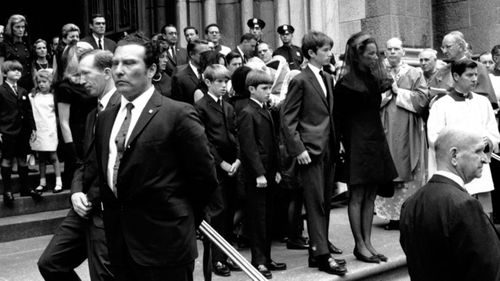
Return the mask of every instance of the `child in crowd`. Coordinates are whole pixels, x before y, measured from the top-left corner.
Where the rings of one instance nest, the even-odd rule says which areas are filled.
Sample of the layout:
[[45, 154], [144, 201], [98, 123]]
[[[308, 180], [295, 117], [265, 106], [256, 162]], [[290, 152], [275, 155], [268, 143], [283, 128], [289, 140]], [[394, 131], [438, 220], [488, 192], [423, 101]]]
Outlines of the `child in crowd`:
[[[230, 77], [229, 72], [225, 66], [218, 64], [213, 64], [206, 67], [203, 73], [204, 81], [208, 87], [208, 91], [195, 105], [205, 129], [211, 150], [216, 162], [219, 185], [218, 193], [216, 197], [220, 202], [214, 202], [213, 206], [218, 206], [209, 210], [211, 217], [211, 225], [228, 241], [233, 227], [233, 219], [236, 207], [235, 204], [236, 200], [237, 174], [241, 163], [239, 159], [239, 149], [236, 134], [235, 114], [233, 107], [222, 98], [227, 92], [227, 83]], [[214, 246], [212, 249], [212, 260], [214, 273], [221, 276], [230, 276], [230, 271], [241, 271], [241, 269], [226, 256], [218, 247]]]
[[281, 179], [281, 175], [279, 171], [279, 159], [278, 140], [271, 115], [267, 107], [273, 81], [272, 77], [263, 70], [251, 70], [246, 79], [246, 86], [250, 93], [250, 100], [238, 116], [238, 133], [241, 151], [241, 155], [246, 189], [248, 206], [247, 213], [249, 217], [251, 232], [251, 244], [252, 264], [268, 279], [272, 278], [272, 270], [286, 270], [286, 264], [276, 262], [271, 259], [271, 247], [272, 207], [273, 203], [271, 199]]
[[20, 196], [30, 196], [36, 200], [41, 199], [41, 194], [28, 187], [28, 176], [27, 155], [29, 151], [29, 141], [31, 136], [34, 135], [36, 128], [27, 91], [23, 88], [19, 87], [17, 83], [21, 77], [23, 67], [18, 61], [12, 60], [8, 60], [3, 63], [1, 68], [4, 78], [4, 82], [0, 87], [0, 139], [2, 151], [1, 168], [1, 173], [3, 185], [3, 194], [4, 204], [9, 207], [13, 207], [14, 197], [12, 193], [12, 185], [11, 178], [13, 161], [17, 159], [19, 179], [21, 187], [20, 192]]
[[48, 162], [54, 166], [56, 181], [53, 191], [55, 193], [62, 192], [61, 170], [56, 151], [58, 145], [57, 124], [55, 109], [54, 96], [51, 90], [52, 78], [52, 71], [47, 69], [41, 69], [36, 72], [35, 80], [36, 85], [30, 98], [33, 114], [37, 129], [35, 136], [30, 143], [32, 150], [37, 152], [39, 161], [40, 177], [40, 181], [39, 185], [35, 190], [40, 193], [45, 190], [47, 185], [46, 176], [46, 166]]

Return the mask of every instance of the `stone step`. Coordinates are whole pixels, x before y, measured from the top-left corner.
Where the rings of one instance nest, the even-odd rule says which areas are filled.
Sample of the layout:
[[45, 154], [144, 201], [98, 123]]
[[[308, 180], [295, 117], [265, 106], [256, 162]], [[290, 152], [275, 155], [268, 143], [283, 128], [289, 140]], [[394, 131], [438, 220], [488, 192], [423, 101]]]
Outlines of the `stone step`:
[[15, 198], [14, 205], [11, 209], [3, 204], [3, 196], [0, 196], [0, 218], [14, 216], [24, 215], [42, 212], [54, 211], [57, 210], [66, 209], [70, 207], [70, 190], [64, 190], [60, 193], [55, 194], [51, 191], [47, 191], [42, 194], [43, 198], [42, 200], [38, 202], [34, 201], [31, 197], [20, 197], [18, 193], [13, 195]]
[[68, 209], [63, 209], [61, 210], [49, 211], [23, 215], [12, 216], [0, 218], [0, 242], [5, 242], [35, 237], [44, 235], [53, 234], [56, 228], [57, 228], [68, 212]]
[[[29, 174], [29, 181], [28, 183], [30, 188], [36, 188], [39, 184], [40, 176], [38, 164], [33, 166], [29, 166], [30, 171]], [[47, 188], [52, 189], [55, 185], [55, 177], [54, 170], [52, 165], [48, 165], [46, 170]], [[12, 174], [12, 188], [14, 193], [19, 192], [20, 187], [19, 178], [15, 167]], [[3, 194], [3, 180], [0, 180], [0, 194]], [[62, 171], [64, 171], [64, 163], [60, 163]], [[69, 188], [71, 187], [66, 187]]]

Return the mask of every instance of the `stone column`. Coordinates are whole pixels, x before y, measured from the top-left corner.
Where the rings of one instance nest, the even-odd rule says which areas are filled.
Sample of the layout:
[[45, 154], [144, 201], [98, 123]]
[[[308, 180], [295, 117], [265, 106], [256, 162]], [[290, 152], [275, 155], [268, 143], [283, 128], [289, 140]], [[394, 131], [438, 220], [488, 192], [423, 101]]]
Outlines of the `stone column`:
[[289, 0], [290, 8], [290, 20], [289, 24], [291, 24], [295, 29], [294, 36], [292, 42], [296, 45], [301, 46], [301, 42], [303, 35], [307, 32], [306, 12], [301, 7], [305, 6], [302, 0]]
[[[275, 0], [274, 2], [275, 18], [275, 24], [276, 28], [281, 25], [290, 23], [289, 13], [289, 5], [288, 0]], [[275, 41], [277, 42], [276, 47], [279, 47], [281, 44], [279, 37], [279, 35], [276, 31]]]
[[185, 38], [182, 33], [182, 29], [187, 26], [188, 26], [188, 13], [187, 4], [186, 0], [177, 0], [176, 7], [176, 25], [179, 33], [178, 35], [179, 45], [182, 46], [186, 46], [186, 42]]
[[216, 2], [215, 0], [204, 0], [203, 6], [204, 20], [204, 26], [206, 26], [209, 24], [213, 23], [217, 23]]
[[241, 0], [241, 18], [242, 30], [242, 34], [248, 32], [248, 27], [246, 23], [247, 23], [248, 19], [252, 18], [253, 16], [253, 0]]
[[310, 13], [310, 17], [311, 27], [310, 25], [311, 30], [323, 31], [322, 25], [323, 17], [323, 11], [322, 7], [323, 1], [319, 0], [314, 0], [316, 1], [310, 1], [310, 10], [309, 15]]

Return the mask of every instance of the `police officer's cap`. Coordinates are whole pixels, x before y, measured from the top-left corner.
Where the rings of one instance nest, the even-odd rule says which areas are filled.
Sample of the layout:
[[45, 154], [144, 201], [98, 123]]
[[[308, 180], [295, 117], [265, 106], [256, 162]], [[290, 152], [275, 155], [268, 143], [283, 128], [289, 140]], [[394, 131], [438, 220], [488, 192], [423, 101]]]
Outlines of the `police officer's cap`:
[[294, 33], [294, 27], [290, 25], [286, 24], [282, 25], [277, 28], [277, 32], [281, 35], [285, 34], [286, 32], [290, 33]]
[[265, 22], [263, 20], [256, 18], [252, 18], [247, 21], [247, 26], [252, 29], [256, 26], [260, 27], [262, 30], [265, 26]]

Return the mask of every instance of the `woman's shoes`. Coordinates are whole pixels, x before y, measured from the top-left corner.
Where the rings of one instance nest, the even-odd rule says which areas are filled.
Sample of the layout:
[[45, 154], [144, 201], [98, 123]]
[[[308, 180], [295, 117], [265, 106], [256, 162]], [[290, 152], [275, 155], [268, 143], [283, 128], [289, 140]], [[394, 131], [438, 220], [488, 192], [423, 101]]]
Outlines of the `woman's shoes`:
[[59, 193], [63, 191], [63, 189], [61, 185], [56, 185], [53, 190], [53, 193]]
[[42, 192], [46, 190], [46, 186], [41, 184], [39, 186], [35, 188], [35, 191], [38, 192]]
[[353, 253], [356, 258], [357, 259], [364, 262], [371, 263], [380, 263], [381, 259], [377, 256], [379, 255], [373, 255], [369, 257], [362, 254], [356, 249], [358, 248], [354, 248]]

